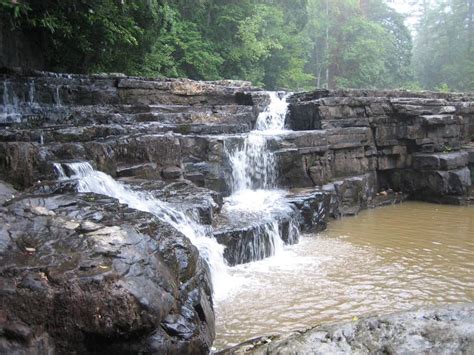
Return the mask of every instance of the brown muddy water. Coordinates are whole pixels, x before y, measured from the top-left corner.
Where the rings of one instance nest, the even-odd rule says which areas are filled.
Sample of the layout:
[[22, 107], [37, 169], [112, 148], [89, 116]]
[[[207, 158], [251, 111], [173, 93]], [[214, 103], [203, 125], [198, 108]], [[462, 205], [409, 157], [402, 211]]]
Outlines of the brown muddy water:
[[330, 223], [327, 231], [314, 235], [303, 236], [300, 244], [286, 248], [280, 255], [258, 262], [232, 268], [232, 273], [238, 285], [227, 297], [216, 304], [217, 337], [214, 346], [218, 350], [261, 335], [276, 334], [309, 327], [324, 322], [340, 321], [375, 313], [382, 314], [426, 305], [465, 302], [474, 302], [474, 207], [445, 206], [415, 202], [407, 202], [401, 205], [363, 211], [356, 217], [348, 217]]

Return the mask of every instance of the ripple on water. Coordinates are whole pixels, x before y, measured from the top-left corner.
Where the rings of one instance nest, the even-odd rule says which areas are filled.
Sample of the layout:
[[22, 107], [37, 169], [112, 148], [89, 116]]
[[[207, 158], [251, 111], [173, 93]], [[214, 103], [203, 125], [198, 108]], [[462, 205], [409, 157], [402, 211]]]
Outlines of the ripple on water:
[[240, 285], [234, 288], [225, 300], [221, 300], [216, 304], [217, 322], [217, 336], [215, 347], [220, 348], [232, 345], [263, 334], [284, 332], [307, 327], [323, 322], [345, 320], [368, 313], [387, 313], [423, 305], [474, 301], [474, 209], [466, 207], [443, 206], [411, 202], [400, 205], [362, 212], [359, 216], [331, 222], [328, 230], [322, 234], [303, 237], [300, 244], [286, 248], [280, 255], [258, 262], [232, 268], [231, 272]]

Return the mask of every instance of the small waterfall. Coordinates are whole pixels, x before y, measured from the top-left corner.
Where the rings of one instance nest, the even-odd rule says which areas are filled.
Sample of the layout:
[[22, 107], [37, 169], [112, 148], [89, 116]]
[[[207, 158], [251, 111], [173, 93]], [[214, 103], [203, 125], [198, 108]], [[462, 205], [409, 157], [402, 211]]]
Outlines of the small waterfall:
[[267, 137], [259, 132], [251, 132], [244, 140], [241, 146], [235, 147], [232, 151], [225, 143], [225, 149], [231, 165], [232, 171], [232, 192], [243, 191], [247, 189], [268, 189], [273, 187], [275, 182], [275, 161], [274, 154], [269, 151], [267, 147], [268, 141]]
[[11, 86], [8, 80], [3, 80], [3, 93], [2, 98], [3, 104], [1, 108], [0, 120], [3, 120], [7, 122], [19, 122], [21, 116], [19, 113], [19, 101], [13, 90], [12, 91]]
[[256, 130], [260, 131], [264, 131], [277, 133], [284, 130], [285, 123], [285, 119], [287, 114], [288, 108], [288, 104], [287, 99], [290, 94], [289, 93], [285, 93], [269, 92], [270, 103], [267, 107], [264, 112], [260, 113], [256, 123]]
[[58, 177], [58, 180], [64, 180], [68, 178], [61, 164], [57, 163], [54, 163], [53, 166], [54, 170]]
[[274, 154], [267, 148], [273, 136], [284, 131], [285, 118], [287, 114], [288, 106], [287, 100], [288, 94], [281, 94], [274, 92], [269, 92], [270, 103], [265, 110], [265, 111], [259, 114], [256, 124], [256, 130], [250, 132], [244, 140], [241, 146], [234, 148], [230, 148], [224, 141], [224, 148], [231, 164], [232, 172], [232, 192], [242, 191], [246, 189], [267, 189], [274, 188], [276, 177], [276, 162]]
[[30, 81], [32, 82], [29, 82], [29, 100], [30, 104], [33, 104], [35, 101], [35, 85], [34, 81]]
[[[253, 219], [262, 225], [262, 228], [257, 229], [253, 245], [247, 245], [245, 253], [255, 255], [255, 260], [281, 252], [284, 243], [279, 225], [280, 219], [284, 216], [290, 220], [287, 235], [286, 242], [293, 243], [299, 239], [299, 229], [296, 220], [296, 214], [294, 210], [285, 199], [286, 191], [280, 190], [275, 190], [277, 174], [277, 161], [269, 146], [274, 136], [284, 132], [284, 126], [288, 108], [287, 98], [288, 94], [269, 92], [270, 103], [264, 111], [259, 114], [256, 125], [256, 130], [249, 132], [241, 144], [236, 147], [224, 141], [224, 150], [229, 160], [232, 170], [231, 184], [233, 194], [227, 198], [223, 211], [228, 214], [238, 219], [245, 214], [253, 214]], [[268, 237], [269, 245], [264, 245], [260, 241]]]
[[[116, 181], [110, 176], [102, 172], [94, 170], [90, 164], [85, 162], [79, 163], [71, 163], [65, 164], [67, 169], [71, 171], [71, 178], [78, 179], [78, 192], [91, 192], [117, 198], [120, 202], [138, 210], [151, 213], [163, 221], [171, 225], [186, 236], [198, 249], [204, 260], [208, 263], [211, 273], [215, 296], [219, 298], [222, 294], [226, 292], [228, 277], [227, 266], [224, 260], [223, 253], [224, 247], [217, 242], [209, 233], [204, 226], [199, 224], [184, 214], [184, 213], [173, 208], [168, 204], [153, 197], [151, 193], [134, 191], [130, 187]], [[68, 178], [66, 172], [60, 164], [55, 163], [54, 168], [60, 180]]]
[[62, 106], [62, 104], [60, 96], [60, 86], [58, 86], [60, 85], [56, 86], [55, 90], [54, 99], [56, 106]]
[[10, 104], [9, 91], [8, 84], [8, 80], [5, 80], [3, 83], [3, 94], [2, 98], [3, 104], [5, 107], [5, 108], [9, 106]]

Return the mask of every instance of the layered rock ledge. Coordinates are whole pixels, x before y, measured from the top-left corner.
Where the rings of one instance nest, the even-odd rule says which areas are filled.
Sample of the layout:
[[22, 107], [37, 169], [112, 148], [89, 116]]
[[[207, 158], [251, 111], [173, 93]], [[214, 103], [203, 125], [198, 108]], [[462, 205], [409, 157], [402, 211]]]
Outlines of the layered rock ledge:
[[338, 178], [375, 172], [374, 185], [379, 191], [391, 190], [408, 194], [414, 199], [456, 204], [470, 204], [472, 159], [472, 143], [474, 136], [474, 98], [472, 94], [415, 93], [406, 91], [342, 90], [330, 91], [320, 90], [309, 93], [296, 94], [291, 97], [288, 124], [295, 132], [288, 136], [280, 152], [284, 160], [288, 162], [281, 174], [282, 184], [291, 185], [295, 180], [308, 185], [322, 185]]

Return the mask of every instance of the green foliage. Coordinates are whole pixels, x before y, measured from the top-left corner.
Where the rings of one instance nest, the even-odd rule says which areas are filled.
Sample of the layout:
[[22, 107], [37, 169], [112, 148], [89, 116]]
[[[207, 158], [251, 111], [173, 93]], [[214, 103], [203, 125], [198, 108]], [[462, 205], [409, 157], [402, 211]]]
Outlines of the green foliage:
[[310, 11], [312, 18], [308, 25], [308, 31], [313, 47], [311, 51], [311, 60], [308, 67], [312, 70], [316, 78], [316, 85], [320, 87], [347, 87], [358, 88], [399, 87], [411, 79], [410, 61], [412, 44], [410, 34], [403, 22], [403, 17], [390, 8], [382, 0], [367, 0], [363, 2], [348, 0], [310, 0]]
[[28, 4], [21, 2], [14, 1], [10, 0], [0, 0], [0, 8], [1, 12], [0, 13], [4, 15], [4, 19], [8, 19], [12, 27], [16, 27], [20, 25], [18, 19], [24, 16], [29, 12], [30, 8]]
[[415, 81], [410, 81], [401, 86], [401, 88], [406, 90], [418, 92], [416, 91], [422, 91], [423, 89], [419, 82]]
[[447, 93], [451, 91], [451, 90], [448, 85], [449, 84], [443, 83], [441, 84], [436, 87], [435, 86], [435, 90], [440, 92]]
[[150, 52], [146, 54], [142, 69], [136, 73], [151, 76], [184, 77], [189, 77], [195, 79], [206, 79], [211, 80], [220, 78], [219, 73], [219, 68], [223, 61], [221, 57], [213, 51], [210, 43], [204, 39], [196, 24], [192, 22], [180, 20], [180, 15], [173, 10], [166, 6], [163, 10], [167, 12], [168, 23], [167, 27], [156, 40]]
[[145, 0], [0, 0], [0, 19], [18, 30], [38, 32], [45, 41], [41, 44], [48, 56], [49, 69], [70, 72], [121, 72], [134, 75], [181, 77], [204, 80], [231, 79], [249, 80], [268, 89], [280, 89], [301, 90], [315, 87], [392, 88], [454, 90], [474, 89], [474, 66], [472, 10], [474, 0], [414, 0], [432, 5], [424, 6], [414, 50], [414, 66], [412, 62], [412, 37], [404, 22], [405, 18], [387, 5], [387, 0]]
[[41, 33], [44, 40], [44, 52], [47, 53], [51, 69], [79, 72], [116, 71], [131, 72], [140, 66], [143, 57], [151, 47], [154, 38], [159, 32], [161, 22], [160, 13], [160, 3], [155, 0], [125, 1], [109, 0], [97, 0], [91, 1], [71, 0], [67, 1], [53, 0], [33, 1], [35, 0], [13, 1], [2, 0], [2, 18], [14, 12], [14, 19], [12, 25], [25, 31], [35, 30]]

